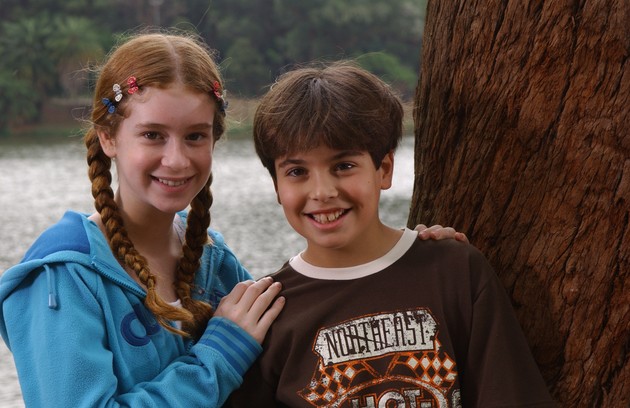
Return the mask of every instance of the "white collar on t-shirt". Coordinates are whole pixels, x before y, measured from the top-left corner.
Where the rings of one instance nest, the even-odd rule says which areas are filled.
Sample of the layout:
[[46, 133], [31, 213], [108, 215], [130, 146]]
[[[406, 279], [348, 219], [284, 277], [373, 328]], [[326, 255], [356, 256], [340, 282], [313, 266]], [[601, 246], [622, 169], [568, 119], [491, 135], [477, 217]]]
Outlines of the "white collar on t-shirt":
[[290, 259], [289, 264], [299, 273], [310, 278], [326, 280], [348, 280], [360, 278], [374, 274], [386, 268], [395, 262], [407, 252], [417, 238], [417, 231], [408, 229], [404, 229], [403, 234], [399, 240], [393, 248], [383, 256], [367, 263], [350, 267], [336, 268], [327, 268], [315, 266], [304, 261], [301, 253]]

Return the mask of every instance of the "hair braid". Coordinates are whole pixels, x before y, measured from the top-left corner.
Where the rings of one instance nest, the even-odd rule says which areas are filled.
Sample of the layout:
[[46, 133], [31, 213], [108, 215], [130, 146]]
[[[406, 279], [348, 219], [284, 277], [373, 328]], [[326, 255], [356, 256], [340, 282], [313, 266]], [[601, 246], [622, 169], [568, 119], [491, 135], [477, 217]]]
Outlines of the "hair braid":
[[[192, 202], [181, 257], [178, 261], [174, 287], [183, 307], [175, 307], [163, 301], [156, 292], [156, 284], [163, 284], [151, 272], [146, 258], [139, 254], [125, 229], [121, 210], [117, 206], [112, 188], [111, 160], [102, 149], [96, 130], [107, 132], [112, 138], [116, 137], [119, 126], [129, 115], [129, 104], [135, 97], [128, 94], [115, 104], [113, 110], [102, 101], [113, 97], [112, 84], [123, 84], [126, 78], [137, 77], [138, 94], [142, 94], [142, 88], [166, 88], [172, 84], [179, 83], [197, 92], [209, 95], [216, 104], [213, 123], [213, 135], [215, 143], [225, 131], [225, 103], [221, 75], [213, 59], [214, 53], [199, 37], [187, 34], [177, 35], [152, 33], [142, 34], [126, 40], [115, 49], [107, 61], [98, 71], [98, 79], [95, 86], [90, 127], [86, 133], [85, 142], [88, 149], [89, 172], [96, 209], [100, 214], [110, 247], [114, 255], [129, 273], [134, 273], [147, 290], [145, 305], [164, 328], [181, 335], [195, 336], [205, 327], [213, 312], [210, 305], [192, 298], [193, 287], [203, 250], [209, 239], [207, 231], [210, 223], [209, 209], [212, 202], [210, 190], [211, 179]], [[178, 320], [182, 322], [182, 330], [173, 329], [168, 320]]]
[[194, 318], [190, 325], [183, 325], [184, 329], [196, 338], [201, 335], [213, 313], [212, 305], [192, 298], [191, 294], [195, 274], [199, 267], [204, 245], [210, 241], [207, 230], [210, 224], [210, 209], [213, 199], [210, 187], [213, 178], [211, 173], [207, 183], [192, 201], [188, 218], [182, 257], [180, 258], [175, 287], [183, 306], [193, 314]]
[[187, 335], [187, 333], [172, 327], [169, 321], [178, 320], [185, 323], [193, 321], [193, 314], [187, 310], [170, 305], [160, 298], [156, 291], [157, 279], [150, 271], [146, 259], [138, 253], [128, 236], [111, 187], [111, 159], [104, 153], [94, 130], [90, 130], [86, 135], [85, 143], [88, 150], [87, 157], [89, 178], [92, 182], [92, 194], [95, 200], [95, 208], [99, 213], [107, 234], [110, 246], [117, 259], [125, 266], [134, 271], [140, 281], [147, 289], [147, 295], [144, 302], [145, 306], [154, 314], [158, 323], [168, 330], [181, 335]]

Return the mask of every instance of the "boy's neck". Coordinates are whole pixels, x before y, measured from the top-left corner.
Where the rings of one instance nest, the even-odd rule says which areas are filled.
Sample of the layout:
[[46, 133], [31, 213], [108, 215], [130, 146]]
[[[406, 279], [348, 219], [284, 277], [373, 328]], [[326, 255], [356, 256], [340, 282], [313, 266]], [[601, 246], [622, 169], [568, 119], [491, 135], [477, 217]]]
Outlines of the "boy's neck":
[[355, 266], [365, 264], [380, 258], [387, 254], [397, 243], [403, 234], [403, 230], [395, 229], [380, 223], [380, 228], [365, 234], [360, 240], [338, 248], [330, 247], [325, 247], [309, 244], [306, 249], [301, 255], [304, 261], [314, 266], [326, 268], [342, 268]]

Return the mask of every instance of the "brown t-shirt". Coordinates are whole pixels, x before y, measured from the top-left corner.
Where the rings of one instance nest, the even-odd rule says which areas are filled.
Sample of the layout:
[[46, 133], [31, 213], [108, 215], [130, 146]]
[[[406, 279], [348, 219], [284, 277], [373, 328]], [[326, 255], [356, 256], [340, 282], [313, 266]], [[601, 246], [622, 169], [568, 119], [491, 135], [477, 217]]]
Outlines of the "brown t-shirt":
[[275, 280], [282, 282], [286, 305], [265, 339], [263, 354], [246, 375], [242, 387], [233, 394], [229, 404], [234, 407], [461, 407], [550, 407], [554, 406], [514, 315], [510, 302], [493, 271], [481, 253], [472, 246], [452, 240], [438, 241], [419, 241], [415, 232], [407, 230], [398, 244], [384, 257], [358, 267], [334, 269], [313, 267], [296, 256], [274, 275]]

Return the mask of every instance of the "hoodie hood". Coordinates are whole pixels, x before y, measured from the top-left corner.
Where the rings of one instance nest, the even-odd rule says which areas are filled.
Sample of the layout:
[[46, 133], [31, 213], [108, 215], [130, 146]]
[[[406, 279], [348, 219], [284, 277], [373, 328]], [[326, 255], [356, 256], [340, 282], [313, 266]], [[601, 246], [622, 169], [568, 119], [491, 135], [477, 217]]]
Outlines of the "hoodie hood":
[[0, 277], [0, 335], [7, 340], [2, 304], [7, 297], [26, 279], [33, 273], [46, 272], [48, 285], [48, 308], [56, 309], [58, 300], [55, 291], [55, 274], [50, 272], [49, 266], [55, 263], [75, 263], [101, 274], [118, 283], [140, 293], [145, 293], [127, 274], [120, 266], [111, 252], [107, 241], [95, 223], [89, 220], [85, 214], [69, 211], [64, 214], [60, 221], [50, 227], [41, 234], [29, 249], [20, 263], [6, 270]]
[[[147, 293], [125, 271], [112, 254], [108, 242], [95, 223], [88, 220], [86, 215], [68, 211], [61, 220], [43, 233], [27, 252], [22, 262], [6, 271], [0, 278], [0, 333], [13, 355], [26, 406], [119, 406], [179, 406], [184, 399], [191, 406], [221, 406], [228, 396], [242, 381], [242, 375], [263, 350], [255, 339], [237, 325], [220, 316], [210, 320], [204, 333], [198, 341], [181, 337], [161, 328], [155, 317], [143, 304]], [[210, 231], [214, 245], [204, 245], [202, 259], [190, 294], [215, 306], [240, 281], [251, 278], [217, 232]], [[175, 224], [185, 223], [185, 215], [180, 212]]]

